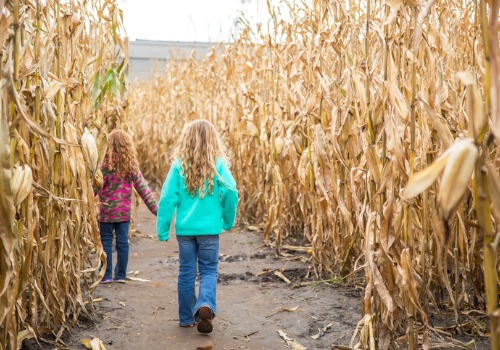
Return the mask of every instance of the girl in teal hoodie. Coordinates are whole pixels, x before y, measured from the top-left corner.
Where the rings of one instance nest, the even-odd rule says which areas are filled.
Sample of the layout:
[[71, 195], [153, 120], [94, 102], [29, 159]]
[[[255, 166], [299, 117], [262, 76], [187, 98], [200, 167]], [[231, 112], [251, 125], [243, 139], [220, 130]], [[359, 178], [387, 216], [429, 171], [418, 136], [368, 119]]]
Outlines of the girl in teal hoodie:
[[[163, 186], [158, 207], [157, 234], [160, 241], [167, 241], [170, 237], [170, 226], [175, 213], [175, 233], [179, 246], [179, 266], [178, 287], [179, 321], [180, 326], [187, 327], [197, 324], [198, 332], [209, 333], [213, 330], [212, 321], [216, 313], [216, 292], [219, 246], [219, 234], [233, 228], [237, 209], [238, 197], [235, 181], [229, 169], [229, 163], [225, 148], [214, 126], [206, 120], [196, 120], [185, 125], [174, 152], [174, 159]], [[197, 298], [195, 290], [195, 282], [198, 271], [200, 276], [199, 294]]]

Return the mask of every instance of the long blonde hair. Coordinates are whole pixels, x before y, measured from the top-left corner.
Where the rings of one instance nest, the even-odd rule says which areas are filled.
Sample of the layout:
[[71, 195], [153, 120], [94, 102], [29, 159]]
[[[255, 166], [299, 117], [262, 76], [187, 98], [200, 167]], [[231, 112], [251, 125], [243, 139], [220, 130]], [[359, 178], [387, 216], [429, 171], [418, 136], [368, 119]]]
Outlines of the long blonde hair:
[[193, 196], [197, 196], [202, 199], [207, 193], [211, 196], [214, 186], [214, 177], [216, 174], [216, 162], [219, 157], [223, 159], [229, 167], [230, 166], [225, 146], [223, 144], [220, 137], [213, 124], [206, 120], [195, 120], [185, 125], [174, 151], [174, 159], [180, 159], [182, 171], [187, 192]]
[[138, 169], [137, 153], [130, 136], [125, 132], [121, 130], [114, 130], [108, 135], [107, 166], [108, 169], [116, 172], [118, 176], [124, 178], [131, 175]]

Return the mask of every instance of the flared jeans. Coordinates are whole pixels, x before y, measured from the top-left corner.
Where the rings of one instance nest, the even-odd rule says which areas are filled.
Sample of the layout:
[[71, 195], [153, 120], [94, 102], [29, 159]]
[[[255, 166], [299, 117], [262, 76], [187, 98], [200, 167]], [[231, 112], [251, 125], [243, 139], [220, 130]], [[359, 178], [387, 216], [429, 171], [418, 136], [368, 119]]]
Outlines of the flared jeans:
[[[178, 292], [179, 314], [179, 322], [180, 326], [185, 326], [193, 324], [197, 319], [198, 311], [201, 307], [206, 306], [212, 310], [214, 318], [216, 313], [216, 292], [218, 272], [219, 250], [219, 235], [204, 235], [202, 236], [176, 236], [179, 246], [179, 261]], [[198, 297], [196, 295], [195, 284], [198, 271], [200, 276]]]

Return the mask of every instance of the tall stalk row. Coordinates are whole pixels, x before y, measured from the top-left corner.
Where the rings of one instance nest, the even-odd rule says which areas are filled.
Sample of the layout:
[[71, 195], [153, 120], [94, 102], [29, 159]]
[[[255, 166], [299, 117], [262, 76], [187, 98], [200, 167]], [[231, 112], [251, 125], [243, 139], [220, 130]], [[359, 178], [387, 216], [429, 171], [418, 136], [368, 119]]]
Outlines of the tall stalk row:
[[[168, 171], [172, 146], [186, 121], [201, 117], [213, 121], [221, 131], [232, 153], [233, 167], [240, 189], [240, 222], [260, 225], [267, 241], [279, 250], [287, 236], [303, 238], [311, 247], [317, 273], [340, 273], [345, 275], [364, 272], [363, 316], [351, 346], [385, 349], [403, 343], [410, 349], [428, 348], [433, 338], [453, 335], [431, 323], [429, 317], [451, 312], [457, 331], [487, 333], [490, 327], [493, 349], [498, 343], [498, 303], [499, 239], [498, 228], [500, 200], [498, 121], [499, 107], [498, 1], [442, 0], [412, 1], [314, 1], [299, 4], [281, 2], [281, 8], [269, 4], [269, 31], [248, 27], [236, 40], [201, 60], [173, 61], [153, 79], [135, 85], [131, 92], [128, 115], [146, 175], [161, 183]], [[285, 8], [290, 9], [290, 17], [278, 15]], [[470, 310], [486, 310], [476, 315]]]
[[99, 265], [105, 260], [99, 237], [93, 196], [92, 183], [100, 180], [95, 166], [96, 150], [80, 146], [80, 140], [86, 126], [97, 137], [98, 145], [104, 145], [106, 126], [119, 120], [120, 104], [120, 89], [126, 62], [119, 65], [118, 58], [123, 43], [119, 37], [122, 30], [121, 14], [114, 1], [95, 0], [87, 1], [27, 0], [0, 1], [0, 139], [2, 143], [0, 153], [0, 349], [20, 349], [23, 340], [35, 337], [58, 341], [64, 332], [75, 324], [80, 314], [92, 312], [91, 291], [96, 287]]

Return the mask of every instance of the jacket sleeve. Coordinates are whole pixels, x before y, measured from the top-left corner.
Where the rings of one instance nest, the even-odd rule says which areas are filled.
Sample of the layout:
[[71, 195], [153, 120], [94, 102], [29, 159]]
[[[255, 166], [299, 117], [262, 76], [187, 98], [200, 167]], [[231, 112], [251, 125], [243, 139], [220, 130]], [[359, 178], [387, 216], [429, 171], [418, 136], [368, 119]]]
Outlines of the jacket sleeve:
[[234, 226], [237, 211], [238, 199], [238, 194], [235, 181], [230, 171], [225, 162], [221, 160], [218, 169], [219, 177], [218, 181], [219, 181], [222, 211], [223, 227], [224, 230], [231, 230]]
[[153, 195], [148, 186], [148, 185], [141, 172], [138, 170], [134, 177], [134, 181], [133, 183], [134, 187], [140, 196], [151, 212], [155, 215], [157, 215], [158, 207], [155, 199]]
[[157, 236], [160, 241], [165, 241], [169, 239], [170, 235], [170, 227], [179, 199], [179, 169], [174, 163], [171, 167], [162, 188], [161, 195], [158, 207], [157, 226]]

